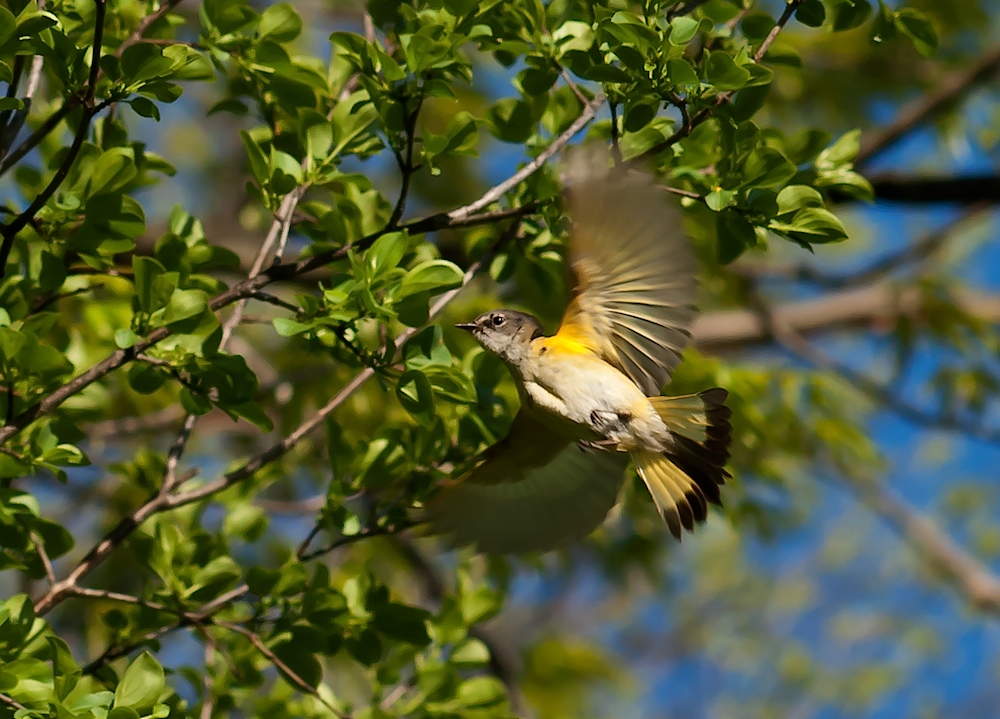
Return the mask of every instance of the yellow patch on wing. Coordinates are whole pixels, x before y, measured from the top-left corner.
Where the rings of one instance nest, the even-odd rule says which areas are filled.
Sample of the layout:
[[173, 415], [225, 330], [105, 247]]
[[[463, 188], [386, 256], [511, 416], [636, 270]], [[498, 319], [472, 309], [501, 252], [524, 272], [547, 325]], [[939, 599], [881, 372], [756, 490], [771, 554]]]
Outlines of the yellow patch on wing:
[[561, 332], [554, 336], [537, 338], [533, 343], [536, 352], [545, 352], [552, 351], [557, 353], [574, 355], [583, 354], [600, 354], [586, 344], [587, 336]]

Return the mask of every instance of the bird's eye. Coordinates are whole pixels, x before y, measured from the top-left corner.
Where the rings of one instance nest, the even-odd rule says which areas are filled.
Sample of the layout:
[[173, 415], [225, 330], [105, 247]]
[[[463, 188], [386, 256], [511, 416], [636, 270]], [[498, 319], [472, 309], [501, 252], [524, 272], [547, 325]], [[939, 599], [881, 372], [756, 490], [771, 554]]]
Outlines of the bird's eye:
[[494, 326], [497, 327], [501, 326], [504, 323], [505, 319], [502, 315], [495, 315], [491, 318]]

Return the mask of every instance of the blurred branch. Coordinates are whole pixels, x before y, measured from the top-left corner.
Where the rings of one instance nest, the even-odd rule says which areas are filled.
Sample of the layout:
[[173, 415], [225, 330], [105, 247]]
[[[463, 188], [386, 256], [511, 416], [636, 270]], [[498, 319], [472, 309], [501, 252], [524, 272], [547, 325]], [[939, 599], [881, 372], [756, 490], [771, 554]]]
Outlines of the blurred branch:
[[1000, 45], [996, 45], [984, 53], [978, 60], [968, 67], [947, 77], [932, 91], [903, 107], [893, 122], [881, 129], [865, 133], [862, 137], [860, 150], [855, 159], [855, 165], [859, 167], [890, 147], [915, 128], [940, 112], [974, 87], [992, 77], [1000, 66]]
[[889, 523], [908, 543], [931, 562], [961, 593], [968, 602], [978, 610], [996, 614], [1000, 613], [1000, 578], [984, 564], [956, 543], [932, 521], [895, 497], [877, 482], [842, 477], [866, 506]]
[[989, 204], [978, 203], [962, 209], [957, 216], [940, 228], [931, 231], [899, 251], [875, 260], [867, 266], [859, 270], [840, 274], [832, 274], [819, 271], [812, 265], [797, 263], [775, 264], [744, 262], [734, 263], [733, 268], [737, 274], [757, 280], [764, 279], [783, 279], [808, 282], [832, 289], [844, 289], [871, 284], [886, 277], [902, 267], [912, 264], [923, 264], [941, 250], [968, 223], [993, 207]]
[[839, 361], [809, 341], [792, 326], [783, 321], [782, 316], [759, 295], [755, 295], [761, 319], [765, 323], [776, 342], [794, 355], [819, 368], [833, 373], [839, 376], [863, 396], [916, 425], [936, 430], [957, 431], [967, 436], [987, 443], [1000, 445], [1000, 430], [967, 421], [951, 415], [925, 410], [914, 405], [882, 383]]
[[[803, 335], [893, 323], [900, 317], [910, 317], [919, 321], [924, 305], [924, 294], [917, 288], [902, 288], [886, 283], [824, 295], [818, 298], [776, 305], [772, 313], [783, 325]], [[704, 352], [718, 354], [746, 349], [752, 345], [770, 342], [775, 339], [767, 321], [757, 311], [746, 309], [706, 312], [696, 320], [692, 332], [695, 344]], [[956, 288], [952, 295], [961, 310], [988, 323], [1000, 323], [1000, 294], [989, 294]]]
[[1000, 203], [1000, 176], [992, 174], [953, 176], [910, 176], [897, 173], [881, 173], [869, 177], [877, 200], [883, 201], [919, 204], [950, 203], [969, 205], [983, 202]]

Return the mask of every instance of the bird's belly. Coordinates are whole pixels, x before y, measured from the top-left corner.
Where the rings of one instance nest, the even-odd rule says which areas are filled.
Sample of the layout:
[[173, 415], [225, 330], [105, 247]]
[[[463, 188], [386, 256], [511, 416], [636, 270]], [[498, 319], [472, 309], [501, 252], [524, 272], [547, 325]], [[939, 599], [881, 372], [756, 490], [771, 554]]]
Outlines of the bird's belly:
[[535, 366], [536, 372], [524, 381], [524, 388], [528, 399], [534, 407], [548, 412], [564, 434], [572, 439], [595, 440], [610, 440], [621, 449], [660, 447], [669, 441], [667, 429], [641, 390], [623, 373], [598, 358], [576, 355], [550, 361], [543, 355]]

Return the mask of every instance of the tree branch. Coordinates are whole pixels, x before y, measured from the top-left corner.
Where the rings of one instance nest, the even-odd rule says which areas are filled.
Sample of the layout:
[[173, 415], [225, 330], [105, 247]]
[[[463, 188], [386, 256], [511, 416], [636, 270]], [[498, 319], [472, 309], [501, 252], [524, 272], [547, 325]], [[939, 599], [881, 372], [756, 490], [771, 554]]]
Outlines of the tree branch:
[[[824, 295], [819, 298], [777, 305], [773, 309], [773, 315], [784, 325], [803, 335], [830, 332], [861, 326], [870, 326], [894, 321], [901, 316], [919, 320], [924, 304], [924, 294], [917, 288], [900, 288], [887, 283]], [[740, 309], [736, 310], [721, 310], [703, 314], [695, 321], [692, 334], [698, 349], [711, 354], [724, 354], [775, 340], [771, 329], [757, 311]], [[967, 290], [955, 290], [953, 296], [960, 308], [969, 314], [990, 323], [1000, 323], [1000, 295], [988, 294]]]
[[970, 604], [978, 610], [1000, 615], [1000, 578], [985, 565], [956, 543], [930, 519], [916, 511], [897, 498], [875, 481], [855, 479], [844, 477], [846, 483], [872, 511], [882, 518], [908, 543], [931, 562], [956, 588]]
[[903, 107], [891, 124], [879, 130], [872, 131], [863, 135], [860, 150], [855, 159], [855, 165], [859, 167], [865, 164], [882, 152], [892, 146], [912, 130], [937, 114], [972, 88], [992, 77], [1000, 66], [1000, 45], [995, 45], [986, 52], [972, 65], [949, 76], [934, 90]]

